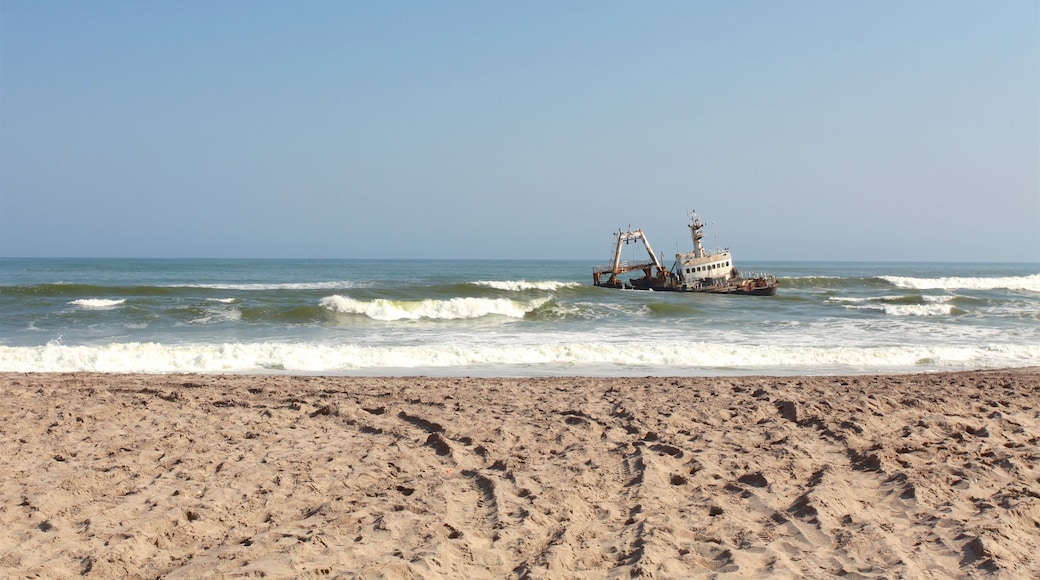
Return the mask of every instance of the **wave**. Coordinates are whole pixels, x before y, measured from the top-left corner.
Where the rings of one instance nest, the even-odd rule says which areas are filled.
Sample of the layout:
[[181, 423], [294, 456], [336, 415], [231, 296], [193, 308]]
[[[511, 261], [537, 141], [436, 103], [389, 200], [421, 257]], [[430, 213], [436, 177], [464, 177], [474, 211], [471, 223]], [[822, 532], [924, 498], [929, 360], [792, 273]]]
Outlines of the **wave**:
[[475, 319], [494, 315], [512, 318], [523, 318], [528, 314], [547, 302], [548, 298], [526, 301], [519, 301], [501, 298], [482, 298], [466, 297], [441, 300], [435, 299], [411, 300], [393, 300], [385, 299], [359, 300], [340, 295], [334, 295], [323, 298], [318, 302], [321, 306], [338, 313], [362, 315], [375, 320], [387, 321], [428, 319], [441, 320]]
[[333, 316], [330, 311], [317, 305], [297, 305], [291, 307], [274, 309], [266, 307], [259, 307], [243, 308], [241, 319], [245, 322], [261, 324], [276, 324], [303, 325], [321, 322], [327, 320]]
[[165, 287], [171, 288], [191, 288], [246, 291], [285, 290], [330, 290], [363, 288], [372, 286], [375, 282], [339, 281], [327, 281], [325, 282], [288, 283], [217, 283], [207, 284], [203, 283], [185, 284], [172, 284]]
[[786, 289], [819, 290], [838, 290], [857, 287], [874, 288], [882, 288], [889, 285], [875, 277], [816, 276], [806, 276], [788, 277], [780, 276], [778, 280], [781, 288]]
[[898, 345], [879, 347], [815, 347], [692, 342], [672, 343], [648, 343], [644, 341], [619, 342], [570, 342], [532, 345], [497, 345], [440, 343], [412, 346], [326, 345], [291, 343], [274, 343], [195, 345], [168, 345], [156, 343], [119, 343], [102, 346], [70, 346], [57, 342], [37, 347], [0, 347], [0, 372], [132, 372], [155, 373], [190, 372], [301, 372], [316, 373], [385, 372], [400, 373], [407, 369], [452, 371], [464, 375], [481, 369], [499, 376], [557, 374], [570, 370], [615, 376], [658, 374], [702, 374], [708, 370], [745, 369], [750, 372], [795, 372], [799, 373], [874, 372], [929, 369], [1026, 367], [1040, 365], [1040, 345], [983, 344], [968, 346], [936, 346]]
[[61, 282], [21, 286], [0, 286], [0, 296], [30, 296], [34, 298], [57, 297], [86, 296], [101, 294], [118, 294], [128, 296], [161, 296], [181, 293], [180, 289], [172, 287], [152, 286], [110, 286], [87, 284], [59, 283]]
[[108, 310], [113, 309], [126, 303], [126, 299], [109, 299], [92, 298], [88, 299], [80, 299], [69, 302], [70, 305], [78, 306], [84, 309], [95, 310]]
[[664, 302], [651, 302], [646, 304], [646, 309], [655, 316], [668, 317], [688, 316], [698, 313], [698, 308], [692, 304]]
[[881, 311], [890, 316], [936, 316], [949, 315], [959, 312], [952, 303], [943, 303], [916, 304], [888, 303], [865, 304], [861, 305], [857, 304], [846, 304], [845, 308], [851, 310], [870, 310]]
[[965, 289], [972, 290], [996, 290], [1001, 289], [1040, 292], [1040, 274], [1025, 276], [993, 277], [952, 277], [926, 278], [895, 276], [879, 276], [878, 278], [900, 288], [922, 290], [932, 290], [936, 289], [945, 290]]
[[955, 309], [952, 304], [936, 303], [932, 304], [884, 304], [882, 307], [886, 315], [897, 316], [934, 316], [949, 315], [954, 313]]
[[959, 297], [952, 295], [945, 295], [933, 296], [929, 295], [923, 297], [924, 301], [930, 303], [945, 304], [957, 300]]
[[327, 281], [323, 282], [279, 283], [195, 283], [125, 286], [111, 286], [71, 283], [51, 283], [23, 286], [0, 286], [0, 296], [31, 296], [35, 297], [58, 296], [79, 296], [104, 293], [116, 293], [132, 296], [155, 296], [176, 295], [192, 290], [260, 291], [295, 290], [346, 290], [372, 287], [378, 283], [372, 281]]
[[518, 280], [516, 281], [477, 281], [472, 283], [476, 285], [493, 288], [498, 290], [513, 291], [538, 290], [551, 291], [556, 291], [562, 288], [571, 288], [584, 286], [584, 284], [577, 282], [549, 281], [537, 281], [531, 282], [524, 280]]
[[225, 322], [236, 322], [242, 319], [242, 313], [239, 309], [232, 307], [207, 308], [202, 315], [189, 321], [187, 324], [192, 325], [201, 325]]
[[962, 312], [954, 305], [960, 302], [959, 297], [951, 295], [930, 296], [912, 295], [899, 296], [895, 294], [877, 297], [863, 297], [833, 296], [828, 298], [826, 302], [840, 304], [849, 310], [866, 310], [881, 311], [890, 316], [935, 316], [948, 315]]

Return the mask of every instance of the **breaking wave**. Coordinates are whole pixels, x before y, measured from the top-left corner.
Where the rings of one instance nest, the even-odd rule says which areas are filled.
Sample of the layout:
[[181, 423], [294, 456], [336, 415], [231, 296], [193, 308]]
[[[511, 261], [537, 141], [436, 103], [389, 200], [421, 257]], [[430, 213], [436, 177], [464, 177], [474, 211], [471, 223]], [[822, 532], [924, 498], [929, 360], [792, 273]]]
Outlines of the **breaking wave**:
[[945, 304], [939, 303], [937, 304], [883, 304], [881, 306], [886, 315], [897, 316], [930, 316], [949, 315], [954, 312], [954, 306], [951, 304]]
[[573, 371], [626, 375], [703, 373], [708, 369], [765, 369], [771, 371], [790, 369], [797, 374], [857, 371], [942, 369], [955, 368], [987, 368], [1033, 366], [1040, 362], [1040, 345], [985, 344], [954, 346], [901, 345], [870, 347], [817, 347], [687, 342], [677, 343], [630, 342], [569, 342], [534, 345], [513, 345], [438, 343], [411, 346], [325, 345], [268, 342], [251, 344], [167, 345], [156, 343], [119, 343], [102, 346], [69, 346], [56, 342], [34, 347], [0, 347], [0, 372], [133, 372], [156, 373], [185, 372], [400, 372], [404, 369], [441, 369], [468, 374], [480, 368], [499, 376], [508, 375], [524, 376]]
[[956, 308], [951, 304], [888, 304], [880, 303], [878, 304], [852, 305], [846, 305], [845, 308], [852, 310], [870, 310], [883, 312], [887, 315], [892, 316], [932, 316], [949, 315], [954, 313]]
[[526, 301], [519, 301], [501, 298], [485, 298], [463, 297], [441, 300], [433, 299], [413, 300], [393, 300], [385, 299], [359, 300], [340, 295], [334, 295], [320, 299], [319, 305], [337, 313], [362, 315], [375, 320], [387, 321], [428, 319], [439, 320], [475, 319], [494, 315], [520, 319], [547, 302], [548, 298]]
[[842, 304], [847, 310], [870, 310], [883, 312], [890, 316], [936, 316], [949, 315], [960, 312], [955, 306], [953, 302], [958, 297], [947, 295], [942, 296], [887, 296], [870, 298], [860, 297], [842, 297], [838, 296], [829, 298], [828, 302]]
[[974, 290], [993, 290], [1002, 289], [1040, 292], [1040, 274], [1025, 276], [997, 277], [955, 277], [925, 278], [894, 276], [880, 276], [879, 278], [888, 282], [894, 286], [907, 289], [928, 290], [938, 289], [945, 290], [963, 289]]
[[106, 299], [93, 298], [89, 299], [80, 299], [69, 302], [70, 305], [78, 306], [84, 309], [95, 310], [105, 310], [112, 309], [125, 304], [126, 299]]
[[217, 308], [207, 308], [202, 315], [189, 321], [188, 324], [199, 325], [210, 324], [224, 322], [234, 322], [242, 319], [242, 313], [239, 309], [232, 307], [219, 307]]
[[531, 282], [524, 280], [518, 280], [516, 281], [477, 281], [472, 284], [500, 290], [515, 291], [536, 290], [555, 291], [563, 288], [578, 287], [584, 286], [579, 282], [545, 281], [537, 281]]

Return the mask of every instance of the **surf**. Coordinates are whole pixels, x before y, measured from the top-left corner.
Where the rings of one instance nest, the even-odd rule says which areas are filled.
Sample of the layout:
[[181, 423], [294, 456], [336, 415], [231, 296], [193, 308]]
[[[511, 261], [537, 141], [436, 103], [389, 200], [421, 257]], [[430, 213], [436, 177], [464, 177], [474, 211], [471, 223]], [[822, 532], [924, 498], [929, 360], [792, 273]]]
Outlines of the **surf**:
[[914, 345], [851, 347], [761, 345], [694, 342], [647, 343], [642, 341], [595, 342], [569, 341], [541, 344], [432, 343], [412, 345], [377, 345], [355, 344], [329, 345], [282, 342], [175, 345], [156, 343], [117, 343], [96, 346], [68, 345], [55, 341], [36, 347], [0, 347], [0, 372], [130, 372], [153, 373], [190, 372], [261, 372], [268, 371], [341, 373], [398, 372], [402, 369], [444, 369], [453, 372], [470, 372], [482, 369], [502, 376], [523, 376], [541, 374], [548, 368], [619, 376], [653, 374], [712, 374], [743, 370], [781, 372], [786, 368], [801, 374], [821, 374], [842, 368], [844, 372], [911, 371], [927, 368], [963, 369], [1013, 367], [1040, 357], [1040, 345], [1012, 345], [991, 343], [972, 345]]
[[898, 288], [920, 290], [1010, 290], [1036, 292], [1040, 293], [1040, 274], [1025, 276], [979, 277], [942, 277], [930, 278], [899, 276], [879, 276], [879, 278]]
[[333, 295], [321, 299], [319, 303], [322, 307], [341, 314], [361, 315], [374, 320], [388, 321], [428, 319], [433, 320], [447, 320], [476, 319], [491, 316], [521, 319], [548, 301], [548, 298], [523, 301], [500, 298], [458, 297], [447, 299], [396, 300], [381, 298], [361, 300], [342, 295]]

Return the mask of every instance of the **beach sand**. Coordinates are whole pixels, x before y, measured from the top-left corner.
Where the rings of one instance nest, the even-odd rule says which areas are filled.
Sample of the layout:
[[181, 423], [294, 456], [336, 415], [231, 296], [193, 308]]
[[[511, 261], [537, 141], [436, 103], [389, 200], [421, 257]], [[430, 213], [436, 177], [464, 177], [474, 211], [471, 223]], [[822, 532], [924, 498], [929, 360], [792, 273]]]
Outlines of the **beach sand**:
[[1040, 577], [1040, 368], [978, 372], [836, 377], [578, 378], [384, 378], [215, 375], [0, 374], [0, 577], [206, 577], [573, 578], [806, 576], [940, 578], [991, 575], [1013, 578]]

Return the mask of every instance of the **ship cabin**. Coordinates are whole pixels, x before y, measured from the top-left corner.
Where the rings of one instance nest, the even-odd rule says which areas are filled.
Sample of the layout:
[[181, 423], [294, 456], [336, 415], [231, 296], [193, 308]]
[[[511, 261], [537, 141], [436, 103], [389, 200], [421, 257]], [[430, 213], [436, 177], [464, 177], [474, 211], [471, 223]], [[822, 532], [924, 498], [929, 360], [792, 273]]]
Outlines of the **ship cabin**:
[[694, 253], [684, 253], [676, 254], [676, 261], [673, 271], [680, 285], [685, 288], [722, 284], [738, 275], [733, 263], [729, 250], [698, 256]]
[[682, 289], [693, 289], [726, 284], [730, 280], [740, 276], [733, 264], [731, 252], [727, 249], [710, 252], [705, 250], [702, 242], [704, 235], [702, 231], [705, 225], [699, 218], [695, 212], [691, 212], [689, 227], [693, 244], [693, 252], [675, 254], [676, 262], [673, 268], [673, 274]]

